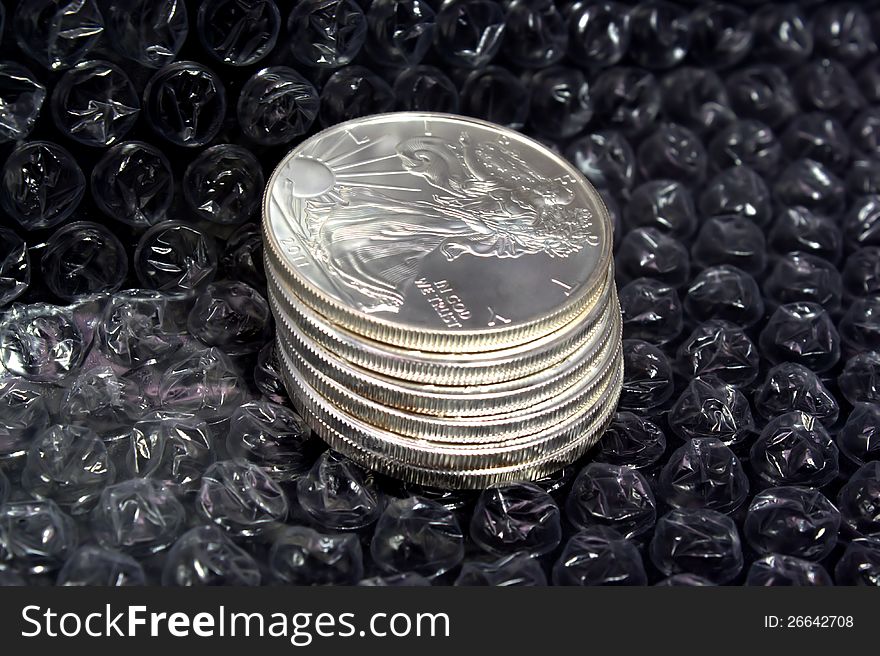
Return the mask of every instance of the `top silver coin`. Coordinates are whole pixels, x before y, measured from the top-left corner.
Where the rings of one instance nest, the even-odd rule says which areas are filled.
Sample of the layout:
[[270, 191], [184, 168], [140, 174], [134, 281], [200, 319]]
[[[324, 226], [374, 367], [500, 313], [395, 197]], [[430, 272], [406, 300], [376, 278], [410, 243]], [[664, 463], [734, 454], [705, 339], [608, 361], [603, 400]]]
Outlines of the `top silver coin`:
[[513, 131], [479, 120], [444, 114], [393, 113], [341, 123], [306, 140], [284, 158], [270, 178], [264, 200], [264, 233], [268, 259], [299, 298], [332, 322], [370, 338], [406, 348], [447, 353], [488, 351], [526, 342], [561, 327], [602, 295], [601, 285], [611, 257], [611, 224], [600, 196], [575, 168], [544, 146]]

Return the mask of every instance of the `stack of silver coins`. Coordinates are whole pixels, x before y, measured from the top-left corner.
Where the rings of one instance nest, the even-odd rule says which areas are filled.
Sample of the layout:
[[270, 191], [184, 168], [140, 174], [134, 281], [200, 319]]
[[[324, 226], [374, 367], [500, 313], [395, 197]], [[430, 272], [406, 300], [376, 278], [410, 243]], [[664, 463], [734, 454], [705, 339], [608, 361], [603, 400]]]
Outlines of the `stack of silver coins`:
[[277, 355], [291, 399], [315, 431], [334, 448], [373, 470], [424, 485], [455, 488], [478, 488], [546, 476], [578, 458], [596, 442], [615, 409], [622, 385], [621, 320], [613, 277], [611, 221], [598, 193], [570, 164], [546, 147], [513, 131], [486, 122], [444, 114], [398, 113], [369, 117], [337, 125], [306, 140], [283, 159], [271, 177], [264, 200], [264, 248], [270, 299], [277, 326]]

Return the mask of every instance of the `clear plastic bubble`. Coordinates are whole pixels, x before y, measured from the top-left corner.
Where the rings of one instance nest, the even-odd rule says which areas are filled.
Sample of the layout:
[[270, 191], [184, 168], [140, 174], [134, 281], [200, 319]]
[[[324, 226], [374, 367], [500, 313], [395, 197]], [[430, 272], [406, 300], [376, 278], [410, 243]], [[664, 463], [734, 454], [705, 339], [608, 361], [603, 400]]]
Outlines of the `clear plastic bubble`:
[[727, 583], [736, 577], [743, 568], [743, 557], [739, 535], [734, 521], [722, 513], [709, 509], [675, 509], [658, 520], [649, 551], [652, 562], [666, 576], [682, 573], [695, 574], [717, 584]]
[[183, 180], [183, 196], [190, 210], [199, 219], [223, 225], [231, 225], [245, 222], [254, 217], [261, 203], [264, 186], [264, 178], [260, 163], [250, 151], [240, 146], [228, 144], [221, 144], [204, 150], [186, 169]]
[[589, 85], [583, 73], [578, 69], [562, 66], [553, 66], [539, 70], [530, 77], [529, 90], [531, 97], [530, 126], [542, 135], [555, 139], [572, 137], [582, 131], [592, 118], [593, 112]]
[[630, 33], [629, 54], [640, 66], [655, 69], [668, 69], [680, 63], [686, 57], [690, 44], [691, 38], [689, 13], [680, 5], [664, 0], [645, 0], [632, 8], [629, 13], [629, 29]]
[[166, 556], [162, 576], [162, 586], [258, 586], [261, 581], [261, 574], [259, 565], [251, 555], [231, 541], [218, 526], [200, 526], [189, 530], [177, 540]]
[[134, 256], [134, 269], [140, 282], [146, 287], [169, 293], [191, 292], [211, 282], [216, 275], [218, 264], [218, 257], [214, 240], [211, 236], [194, 227], [178, 221], [164, 221], [154, 226], [140, 237]]
[[[591, 100], [597, 119], [631, 138], [640, 136], [653, 127], [661, 109], [662, 97], [660, 86], [654, 75], [648, 71], [632, 67], [613, 67], [598, 74], [592, 82]], [[602, 6], [589, 4], [589, 8]]]
[[491, 62], [500, 50], [505, 31], [505, 12], [500, 4], [487, 0], [452, 0], [443, 4], [437, 14], [434, 45], [436, 52], [452, 66], [467, 68], [480, 68]]
[[204, 474], [196, 502], [197, 509], [205, 517], [233, 535], [243, 537], [259, 536], [267, 530], [286, 519], [288, 512], [288, 501], [284, 492], [261, 467], [239, 459], [216, 462]]
[[750, 22], [750, 16], [745, 10], [733, 3], [717, 2], [706, 2], [698, 5], [691, 13], [690, 22], [691, 39], [689, 54], [702, 65], [717, 68], [728, 68], [741, 62], [750, 52], [754, 39], [754, 34]]
[[699, 208], [702, 217], [708, 217], [734, 215], [747, 218], [762, 226], [770, 222], [773, 212], [771, 195], [762, 177], [747, 166], [739, 165], [720, 172], [707, 183], [699, 197]]
[[247, 66], [258, 62], [270, 53], [275, 46], [281, 26], [281, 18], [277, 4], [272, 0], [206, 0], [200, 3], [197, 21], [197, 28], [200, 41], [205, 50], [218, 61], [235, 66]]
[[136, 557], [144, 557], [163, 550], [172, 544], [184, 527], [185, 510], [173, 493], [158, 482], [148, 479], [132, 479], [106, 487], [102, 493], [98, 504], [92, 512], [91, 521], [92, 533], [102, 547], [117, 549]]
[[680, 287], [690, 279], [690, 262], [688, 250], [680, 241], [666, 234], [657, 228], [648, 227], [634, 229], [626, 234], [621, 241], [616, 258], [618, 282], [644, 277], [649, 277], [675, 287]]
[[712, 376], [694, 378], [682, 393], [670, 411], [668, 418], [669, 425], [673, 432], [684, 440], [709, 437], [716, 437], [729, 446], [742, 442], [750, 436], [754, 429], [754, 421], [748, 401], [744, 394], [737, 389]]
[[241, 281], [251, 286], [265, 295], [266, 285], [266, 276], [263, 264], [263, 243], [261, 229], [257, 224], [248, 223], [239, 227], [226, 241], [226, 246], [220, 261], [221, 278]]
[[0, 460], [9, 457], [21, 456], [26, 452], [35, 436], [51, 424], [50, 413], [55, 409], [48, 398], [50, 391], [47, 387], [24, 379], [5, 375], [0, 378]]
[[31, 281], [31, 265], [27, 242], [12, 231], [0, 226], [0, 307], [13, 301], [27, 291]]
[[568, 27], [568, 56], [582, 66], [601, 68], [612, 66], [619, 62], [628, 51], [630, 40], [630, 26], [629, 7], [618, 2], [588, 2], [578, 1], [568, 8], [566, 16]]
[[767, 259], [765, 236], [760, 227], [750, 219], [736, 215], [715, 216], [704, 222], [691, 249], [692, 261], [697, 265], [704, 268], [721, 265], [732, 265], [752, 275], [756, 276], [763, 272]]
[[51, 498], [74, 515], [81, 515], [91, 511], [105, 486], [114, 482], [116, 471], [104, 444], [89, 427], [53, 425], [36, 436], [31, 445], [22, 475], [22, 487], [38, 498]]
[[787, 361], [801, 364], [817, 373], [826, 371], [835, 365], [840, 357], [840, 339], [836, 329], [826, 310], [817, 304], [805, 302], [797, 302], [779, 306], [773, 313], [761, 333], [759, 339], [762, 355], [774, 364]]
[[246, 459], [260, 466], [279, 482], [293, 481], [308, 471], [312, 464], [316, 445], [311, 438], [311, 431], [303, 419], [290, 408], [267, 401], [259, 400], [245, 403], [235, 410], [230, 418], [229, 432], [226, 441], [227, 452], [233, 457]]
[[323, 534], [311, 528], [305, 527], [288, 527], [273, 543], [268, 559], [269, 567], [276, 578], [284, 583], [296, 585], [353, 585], [361, 580], [364, 570], [362, 550], [358, 537], [353, 534]]
[[351, 65], [336, 71], [325, 83], [320, 96], [319, 122], [324, 128], [334, 124], [372, 114], [388, 112], [393, 108], [395, 103], [394, 90], [380, 77], [363, 66]]
[[52, 97], [52, 112], [56, 126], [69, 138], [89, 146], [106, 147], [121, 141], [134, 125], [140, 112], [140, 102], [135, 88], [125, 71], [110, 62], [97, 60], [82, 62], [62, 76], [56, 85]]
[[740, 461], [731, 449], [716, 437], [693, 438], [673, 453], [661, 471], [657, 485], [657, 492], [670, 507], [690, 509], [705, 508], [729, 514], [744, 504], [749, 492], [748, 479]]
[[110, 218], [141, 229], [156, 224], [165, 219], [174, 195], [174, 183], [171, 165], [163, 153], [152, 145], [142, 142], [130, 141], [119, 144], [108, 150], [92, 170], [91, 179], [92, 196], [100, 210]]
[[627, 586], [642, 586], [647, 584], [647, 577], [639, 550], [633, 542], [625, 539], [614, 529], [604, 526], [592, 526], [573, 535], [566, 544], [552, 571], [553, 585], [584, 586], [604, 585]]
[[786, 154], [790, 159], [808, 158], [818, 162], [837, 172], [845, 171], [850, 159], [851, 151], [850, 138], [843, 126], [834, 116], [821, 112], [810, 112], [794, 117], [782, 134], [781, 143]]
[[663, 106], [667, 116], [672, 120], [700, 134], [713, 133], [734, 121], [736, 117], [730, 105], [725, 85], [717, 74], [709, 69], [686, 66], [682, 66], [665, 75], [662, 80]]
[[318, 525], [333, 530], [354, 530], [366, 527], [378, 520], [384, 507], [384, 497], [377, 487], [372, 474], [338, 453], [328, 450], [319, 457], [308, 474], [297, 481], [297, 493], [300, 506]]
[[125, 0], [109, 3], [106, 11], [107, 35], [113, 47], [123, 56], [144, 66], [158, 68], [170, 63], [176, 58], [188, 35], [189, 26], [186, 4], [181, 0]]
[[9, 156], [4, 164], [0, 189], [0, 204], [7, 214], [28, 231], [53, 227], [69, 218], [79, 205], [84, 195], [86, 184], [82, 171], [71, 154], [61, 146], [47, 141], [34, 141], [20, 144]]
[[837, 223], [831, 219], [814, 213], [804, 207], [782, 208], [767, 235], [767, 245], [776, 255], [783, 255], [797, 251], [822, 258], [833, 263], [839, 262], [843, 248], [843, 235]]
[[41, 258], [41, 267], [44, 283], [55, 295], [64, 300], [71, 301], [83, 296], [101, 293], [115, 292], [121, 288], [128, 272], [128, 255], [122, 243], [112, 232], [102, 225], [87, 220], [66, 225], [55, 232], [47, 242]]
[[818, 256], [799, 252], [790, 252], [778, 258], [763, 285], [765, 297], [771, 304], [780, 304], [800, 302], [809, 302], [820, 305], [830, 312], [836, 311], [840, 306], [842, 295], [842, 280], [840, 274], [833, 264]]
[[755, 392], [754, 406], [758, 414], [765, 419], [770, 420], [790, 411], [801, 411], [814, 417], [828, 428], [837, 422], [839, 407], [835, 398], [827, 389], [817, 375], [802, 365], [790, 362], [777, 365], [769, 370], [763, 383]]
[[687, 378], [709, 375], [716, 376], [725, 383], [739, 387], [749, 386], [757, 378], [760, 358], [756, 347], [740, 326], [720, 319], [712, 319], [699, 325], [679, 347], [677, 351], [677, 364]]
[[226, 113], [226, 96], [223, 82], [217, 74], [201, 64], [191, 61], [178, 61], [159, 70], [150, 80], [144, 92], [144, 107], [147, 118], [153, 129], [158, 135], [177, 146], [190, 147], [204, 146], [214, 139], [221, 129]]
[[549, 66], [560, 61], [565, 55], [568, 44], [568, 30], [566, 21], [553, 0], [514, 0], [508, 5], [506, 13], [504, 49], [505, 56], [520, 67], [535, 68]]
[[270, 337], [271, 327], [271, 317], [268, 302], [260, 293], [245, 283], [236, 281], [223, 281], [209, 284], [197, 297], [188, 318], [187, 325], [190, 333], [207, 345], [219, 347], [230, 356], [238, 356], [257, 352]]
[[805, 10], [794, 2], [767, 4], [759, 8], [752, 14], [751, 23], [754, 34], [752, 54], [759, 60], [772, 61], [784, 66], [796, 65], [807, 60], [813, 52], [814, 42], [810, 23]]
[[199, 489], [202, 475], [216, 460], [215, 444], [206, 421], [187, 413], [172, 410], [150, 412], [134, 423], [130, 430], [123, 459], [128, 474], [133, 477], [153, 479], [162, 483], [165, 487], [180, 493], [192, 493]]
[[593, 526], [606, 526], [615, 530], [628, 539], [642, 535], [652, 530], [656, 517], [656, 503], [650, 485], [643, 475], [631, 467], [596, 462], [589, 464], [581, 470], [574, 482], [566, 502], [566, 517], [575, 528], [584, 529]]
[[28, 69], [16, 62], [3, 60], [0, 64], [0, 142], [18, 141], [25, 138], [30, 134], [39, 115], [46, 96], [46, 88]]
[[403, 111], [427, 111], [453, 113], [457, 113], [459, 108], [459, 94], [456, 86], [443, 71], [432, 66], [415, 66], [401, 71], [394, 81], [393, 92], [396, 99], [396, 109]]
[[776, 417], [767, 424], [751, 448], [750, 455], [751, 468], [760, 479], [770, 486], [797, 485], [820, 487], [832, 481], [838, 475], [838, 449], [826, 430], [816, 418], [799, 411], [794, 411]]
[[0, 507], [0, 564], [7, 566], [11, 565], [20, 571], [36, 574], [52, 573], [60, 568], [66, 558], [77, 547], [78, 533], [74, 520], [59, 509], [55, 502], [50, 500], [9, 501]]
[[248, 398], [248, 391], [237, 367], [225, 353], [216, 347], [210, 347], [183, 354], [170, 363], [162, 376], [159, 395], [163, 407], [170, 410], [193, 413], [208, 419], [228, 417]]
[[745, 585], [752, 586], [828, 586], [833, 585], [830, 575], [822, 565], [790, 556], [775, 554], [771, 554], [753, 562], [749, 569]]
[[838, 323], [838, 328], [843, 348], [847, 353], [855, 353], [880, 350], [880, 298], [874, 297], [865, 297], [853, 301], [848, 307]]
[[624, 380], [618, 407], [624, 410], [645, 411], [665, 404], [671, 397], [674, 391], [673, 371], [669, 360], [660, 348], [645, 341], [628, 339], [623, 341], [624, 373]]
[[15, 11], [12, 27], [18, 46], [28, 55], [47, 68], [57, 70], [73, 66], [83, 59], [96, 45], [104, 32], [104, 19], [96, 0], [81, 0], [72, 4], [64, 0], [19, 0]]
[[764, 302], [757, 284], [751, 275], [732, 265], [722, 265], [704, 269], [689, 284], [683, 305], [689, 317], [699, 321], [722, 320], [745, 327], [750, 327], [759, 321], [764, 315]]
[[628, 230], [632, 231], [639, 227], [654, 228], [683, 240], [689, 238], [696, 230], [698, 221], [695, 207], [691, 193], [685, 185], [675, 180], [652, 180], [639, 185], [633, 192], [624, 210], [624, 222]]
[[491, 66], [470, 72], [461, 91], [462, 113], [514, 129], [522, 129], [529, 115], [530, 105], [530, 97], [529, 90], [521, 80], [507, 69], [497, 66]]
[[336, 68], [350, 64], [360, 51], [366, 39], [367, 31], [367, 23], [365, 15], [355, 0], [304, 0], [296, 5], [290, 15], [287, 22], [290, 44], [290, 52], [299, 63], [308, 67], [329, 68]]
[[778, 167], [782, 153], [782, 146], [770, 127], [757, 120], [744, 119], [735, 121], [718, 132], [708, 143], [707, 151], [712, 167], [717, 170], [723, 170], [733, 166], [748, 166], [758, 174], [766, 177], [774, 175]]
[[503, 556], [493, 561], [484, 561], [466, 560], [462, 565], [461, 570], [454, 584], [456, 586], [490, 586], [494, 587], [537, 586], [542, 587], [547, 585], [547, 580], [542, 567], [538, 560], [526, 553], [520, 552]]
[[848, 127], [848, 132], [853, 148], [858, 156], [870, 158], [880, 156], [880, 111], [870, 106], [857, 114], [851, 120]]
[[793, 78], [792, 84], [797, 93], [803, 110], [808, 111], [816, 110], [828, 113], [845, 122], [855, 113], [864, 107], [866, 102], [853, 78], [845, 66], [839, 62], [828, 59], [815, 59], [801, 66]]
[[868, 462], [880, 460], [880, 405], [872, 403], [856, 403], [845, 424], [836, 437], [836, 443], [841, 453], [856, 465], [861, 466]]
[[595, 456], [596, 462], [606, 462], [611, 464], [630, 467], [634, 469], [647, 469], [657, 464], [666, 449], [666, 438], [662, 429], [656, 424], [633, 412], [621, 411], [614, 414], [598, 445], [598, 452]]
[[141, 564], [131, 556], [116, 550], [103, 548], [95, 545], [84, 545], [72, 553], [58, 574], [56, 585], [69, 587], [78, 586], [127, 587], [147, 585], [147, 577]]
[[423, 497], [412, 496], [391, 501], [378, 521], [371, 543], [371, 552], [373, 560], [380, 569], [389, 573], [413, 572], [432, 579], [457, 566], [463, 560], [464, 552], [462, 531], [454, 514], [439, 503]]
[[641, 278], [628, 283], [619, 291], [619, 299], [622, 313], [624, 337], [628, 339], [640, 339], [660, 345], [673, 340], [681, 333], [683, 325], [682, 307], [676, 291], [673, 287], [649, 278]]
[[842, 271], [843, 287], [846, 292], [855, 296], [868, 296], [880, 293], [880, 248], [872, 245], [864, 248], [860, 248], [846, 258]]
[[569, 144], [565, 151], [566, 158], [572, 162], [591, 183], [601, 190], [607, 190], [616, 195], [626, 195], [635, 182], [635, 156], [629, 143], [621, 133], [613, 130], [603, 130], [577, 138]]
[[683, 126], [672, 123], [668, 123], [661, 126], [643, 140], [638, 148], [637, 155], [639, 169], [644, 179], [671, 179], [693, 186], [701, 184], [705, 177], [708, 160], [703, 143], [695, 133]]
[[865, 402], [870, 403], [880, 402], [880, 355], [876, 351], [855, 355], [847, 361], [838, 379], [838, 385], [843, 396], [852, 404]]
[[740, 119], [751, 119], [765, 124], [773, 129], [782, 128], [799, 113], [799, 106], [788, 75], [778, 66], [771, 64], [758, 64], [738, 69], [727, 77], [727, 88], [732, 107]]
[[246, 136], [262, 145], [277, 145], [287, 143], [304, 134], [310, 129], [318, 114], [320, 99], [317, 90], [309, 81], [289, 66], [273, 66], [257, 71], [243, 86], [237, 103], [237, 113], [240, 127]]
[[254, 383], [258, 390], [270, 401], [281, 404], [289, 402], [288, 395], [285, 387], [275, 349], [275, 342], [271, 341], [264, 346], [258, 354], [253, 376]]
[[866, 540], [854, 540], [848, 544], [844, 553], [836, 565], [834, 575], [837, 585], [848, 586], [880, 586], [880, 541]]
[[88, 349], [88, 345], [70, 310], [41, 302], [25, 305], [16, 305], [0, 317], [0, 363], [12, 374], [36, 382], [59, 382], [79, 369]]
[[840, 510], [845, 526], [857, 536], [880, 541], [880, 516], [877, 512], [877, 508], [880, 503], [880, 461], [872, 461], [864, 465], [853, 474], [840, 491], [837, 505]]
[[847, 190], [850, 194], [857, 196], [876, 194], [880, 193], [880, 159], [874, 158], [861, 158], [857, 157], [850, 161], [848, 166], [848, 170], [845, 177], [845, 182]]
[[826, 56], [836, 58], [849, 64], [853, 64], [876, 52], [877, 48], [869, 17], [856, 2], [844, 2], [833, 4], [823, 4], [818, 7], [812, 18], [812, 27], [816, 50]]
[[435, 26], [435, 12], [427, 0], [376, 0], [370, 4], [366, 14], [368, 31], [366, 45], [366, 49], [373, 59], [383, 64], [394, 66], [414, 66], [419, 64], [430, 51], [434, 36]]
[[751, 547], [761, 554], [777, 553], [815, 561], [822, 560], [831, 553], [837, 543], [839, 529], [841, 521], [840, 513], [824, 495], [815, 490], [798, 487], [779, 487], [766, 490], [756, 495], [750, 505], [744, 526], [744, 535]]
[[850, 248], [854, 249], [869, 246], [880, 246], [880, 195], [872, 194], [855, 198], [844, 216], [842, 226], [845, 241]]
[[96, 331], [96, 341], [98, 349], [115, 364], [128, 368], [164, 361], [181, 347], [185, 318], [176, 316], [174, 299], [162, 293], [149, 290], [128, 290], [116, 294], [108, 301]]
[[562, 537], [559, 509], [552, 497], [534, 483], [517, 483], [501, 487], [488, 489], [480, 495], [471, 518], [469, 535], [472, 540], [485, 551], [495, 555], [504, 555], [520, 552], [526, 552], [533, 556], [540, 556], [552, 552], [558, 545]]

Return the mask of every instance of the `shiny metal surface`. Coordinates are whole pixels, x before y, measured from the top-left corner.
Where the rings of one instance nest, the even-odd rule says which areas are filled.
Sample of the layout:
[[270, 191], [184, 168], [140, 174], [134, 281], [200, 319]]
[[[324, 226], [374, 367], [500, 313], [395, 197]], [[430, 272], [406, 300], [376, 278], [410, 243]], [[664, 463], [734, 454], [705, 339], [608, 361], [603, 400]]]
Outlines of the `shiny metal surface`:
[[284, 159], [270, 178], [264, 200], [264, 238], [268, 258], [294, 294], [322, 316], [354, 333], [399, 347], [446, 353], [491, 351], [519, 344], [558, 329], [588, 308], [611, 259], [611, 230], [609, 216], [597, 192], [568, 162], [539, 144], [513, 131], [473, 119], [442, 114], [398, 113], [364, 118], [336, 125], [303, 142]]

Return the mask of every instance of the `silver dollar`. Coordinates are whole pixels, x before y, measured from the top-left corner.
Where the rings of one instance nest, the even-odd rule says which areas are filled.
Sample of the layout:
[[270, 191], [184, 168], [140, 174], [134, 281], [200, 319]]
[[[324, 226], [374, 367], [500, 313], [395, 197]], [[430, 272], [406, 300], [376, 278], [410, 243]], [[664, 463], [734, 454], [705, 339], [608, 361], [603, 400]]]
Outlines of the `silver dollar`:
[[489, 351], [524, 342], [563, 326], [592, 302], [610, 263], [611, 231], [608, 214], [597, 192], [562, 158], [518, 133], [473, 119], [438, 114], [398, 113], [361, 119], [332, 127], [303, 142], [280, 163], [269, 181], [264, 202], [264, 234], [269, 258], [299, 298], [331, 321], [351, 331], [395, 346], [447, 353]]

